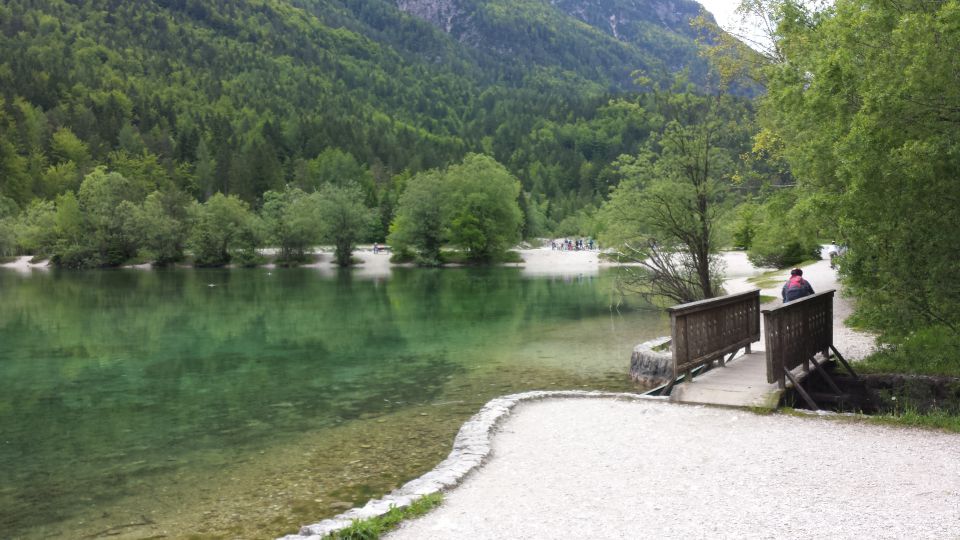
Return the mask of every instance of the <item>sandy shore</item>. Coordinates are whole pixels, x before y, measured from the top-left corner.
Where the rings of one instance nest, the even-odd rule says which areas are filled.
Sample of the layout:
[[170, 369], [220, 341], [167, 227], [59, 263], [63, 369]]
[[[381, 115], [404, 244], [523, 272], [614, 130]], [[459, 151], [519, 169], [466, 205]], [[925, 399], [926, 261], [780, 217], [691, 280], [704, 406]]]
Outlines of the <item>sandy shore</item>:
[[30, 263], [33, 257], [28, 255], [29, 256], [18, 256], [14, 261], [6, 263], [0, 264], [0, 268], [5, 268], [25, 273], [28, 273], [34, 270], [46, 270], [50, 268], [49, 261], [41, 261], [37, 263]]
[[600, 268], [611, 266], [611, 263], [600, 260], [600, 251], [595, 250], [573, 251], [567, 251], [553, 250], [549, 247], [519, 250], [518, 252], [524, 261], [522, 264], [511, 264], [506, 266], [519, 266], [524, 276], [569, 276], [573, 275], [594, 276], [599, 273]]

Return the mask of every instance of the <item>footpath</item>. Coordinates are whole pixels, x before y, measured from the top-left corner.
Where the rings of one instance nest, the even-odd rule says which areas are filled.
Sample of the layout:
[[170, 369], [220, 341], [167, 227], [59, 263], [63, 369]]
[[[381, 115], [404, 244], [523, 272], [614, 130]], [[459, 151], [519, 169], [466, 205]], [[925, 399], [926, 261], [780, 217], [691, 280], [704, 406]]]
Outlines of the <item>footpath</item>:
[[[877, 425], [830, 413], [758, 415], [745, 410], [668, 403], [664, 398], [584, 392], [532, 392], [493, 400], [462, 428], [450, 456], [432, 472], [411, 482], [395, 494], [343, 515], [341, 519], [359, 518], [397, 501], [442, 488], [446, 496], [440, 507], [384, 536], [389, 540], [529, 539], [744, 538], [953, 538], [960, 529], [960, 435]], [[853, 307], [841, 291], [827, 260], [804, 267], [804, 275], [818, 292], [836, 288], [834, 342], [848, 360], [861, 359], [873, 349], [873, 336], [843, 326]], [[729, 293], [755, 288], [747, 279], [758, 273], [740, 252], [726, 253]], [[524, 254], [527, 267], [548, 261], [555, 272], [568, 257], [533, 249]], [[761, 293], [775, 299], [762, 307], [779, 306], [780, 288], [788, 270]], [[297, 538], [320, 539], [323, 527], [337, 519], [305, 528]], [[585, 266], [575, 271], [591, 271], [594, 265], [578, 259]]]
[[[648, 538], [665, 537], [704, 538], [949, 538], [960, 532], [960, 435], [875, 425], [831, 414], [789, 415], [758, 415], [742, 410], [671, 404], [655, 399], [631, 399], [620, 396], [534, 399], [519, 403], [491, 433], [487, 460], [459, 485], [447, 491], [442, 505], [422, 518], [408, 522], [384, 538], [391, 540], [491, 539]], [[804, 275], [818, 292], [835, 288], [835, 342], [847, 359], [860, 359], [873, 349], [873, 337], [846, 327], [842, 322], [851, 313], [850, 301], [840, 293], [835, 274], [826, 260], [804, 268]], [[752, 272], [741, 253], [728, 253], [728, 293], [754, 288], [746, 279]], [[761, 292], [777, 299], [764, 308], [779, 305], [780, 283]]]

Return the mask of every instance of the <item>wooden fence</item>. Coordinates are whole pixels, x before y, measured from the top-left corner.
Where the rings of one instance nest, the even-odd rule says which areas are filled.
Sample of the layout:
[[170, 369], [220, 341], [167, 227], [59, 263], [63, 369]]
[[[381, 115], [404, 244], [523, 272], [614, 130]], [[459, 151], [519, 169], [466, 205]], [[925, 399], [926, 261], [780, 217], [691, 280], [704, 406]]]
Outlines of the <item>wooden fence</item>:
[[679, 305], [667, 309], [671, 317], [672, 354], [673, 362], [673, 382], [683, 373], [688, 381], [692, 380], [692, 370], [712, 363], [717, 360], [724, 364], [724, 356], [729, 354], [731, 358], [743, 347], [750, 353], [750, 344], [760, 340], [760, 314], [759, 289], [747, 292]]
[[787, 378], [793, 379], [790, 371], [801, 365], [809, 372], [811, 360], [816, 365], [815, 355], [822, 352], [826, 359], [833, 344], [833, 304], [834, 290], [830, 290], [793, 301], [771, 310], [763, 310], [767, 369], [767, 378], [769, 383], [777, 382], [780, 388], [785, 388]]

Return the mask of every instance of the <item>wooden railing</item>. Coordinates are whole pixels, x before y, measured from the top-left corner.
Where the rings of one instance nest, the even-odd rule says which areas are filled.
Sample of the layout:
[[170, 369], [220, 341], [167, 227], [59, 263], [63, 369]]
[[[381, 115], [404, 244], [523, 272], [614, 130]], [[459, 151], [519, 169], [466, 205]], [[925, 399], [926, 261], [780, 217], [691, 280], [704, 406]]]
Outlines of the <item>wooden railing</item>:
[[858, 381], [859, 377], [833, 344], [833, 305], [834, 289], [828, 291], [799, 299], [785, 304], [777, 308], [763, 311], [764, 318], [767, 372], [767, 382], [772, 383], [776, 382], [781, 389], [785, 388], [788, 380], [812, 410], [820, 409], [812, 397], [801, 385], [799, 377], [795, 377], [791, 371], [802, 365], [805, 373], [813, 369], [820, 373], [838, 398], [846, 396], [829, 374], [815, 358], [818, 353], [823, 354], [823, 361], [831, 358], [830, 353]]
[[802, 365], [805, 371], [810, 371], [810, 361], [816, 364], [815, 355], [823, 352], [824, 358], [828, 357], [833, 344], [833, 304], [834, 290], [830, 290], [793, 301], [771, 310], [763, 310], [767, 369], [767, 378], [769, 383], [777, 382], [780, 388], [784, 388], [788, 377], [793, 380], [790, 371]]
[[672, 354], [673, 362], [673, 382], [683, 373], [688, 381], [692, 380], [692, 370], [711, 364], [717, 360], [724, 364], [724, 356], [729, 354], [731, 358], [743, 347], [750, 353], [750, 344], [760, 340], [760, 314], [759, 289], [747, 292], [674, 306], [668, 309], [671, 319]]

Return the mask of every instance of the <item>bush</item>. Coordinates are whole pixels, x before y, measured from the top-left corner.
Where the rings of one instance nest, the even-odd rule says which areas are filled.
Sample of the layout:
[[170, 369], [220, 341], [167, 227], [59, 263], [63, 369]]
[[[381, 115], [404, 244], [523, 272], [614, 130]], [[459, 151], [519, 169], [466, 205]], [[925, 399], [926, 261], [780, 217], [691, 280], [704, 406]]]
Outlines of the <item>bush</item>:
[[0, 257], [5, 257], [15, 255], [16, 251], [16, 237], [14, 227], [13, 219], [0, 219]]
[[877, 352], [858, 364], [865, 371], [883, 373], [900, 373], [922, 375], [960, 377], [960, 335], [953, 329], [943, 326], [933, 326], [914, 331], [904, 336], [888, 337], [895, 343]]
[[748, 258], [753, 265], [760, 267], [785, 268], [798, 265], [802, 262], [810, 260], [816, 260], [821, 258], [820, 252], [821, 248], [820, 244], [815, 242], [803, 242], [799, 240], [791, 240], [784, 243], [769, 245], [757, 245], [749, 251]]
[[394, 249], [390, 257], [390, 262], [394, 264], [403, 264], [415, 262], [416, 256], [412, 250], [405, 246]]
[[83, 246], [75, 245], [71, 245], [58, 248], [56, 253], [51, 257], [50, 262], [55, 266], [66, 268], [75, 269], [91, 268], [99, 265], [100, 259], [95, 253]]
[[252, 247], [247, 247], [245, 248], [236, 250], [231, 255], [231, 261], [242, 267], [254, 267], [267, 263], [266, 258], [260, 254], [258, 250]]

